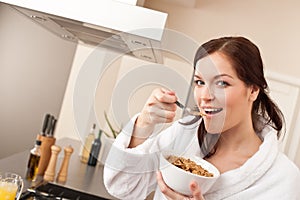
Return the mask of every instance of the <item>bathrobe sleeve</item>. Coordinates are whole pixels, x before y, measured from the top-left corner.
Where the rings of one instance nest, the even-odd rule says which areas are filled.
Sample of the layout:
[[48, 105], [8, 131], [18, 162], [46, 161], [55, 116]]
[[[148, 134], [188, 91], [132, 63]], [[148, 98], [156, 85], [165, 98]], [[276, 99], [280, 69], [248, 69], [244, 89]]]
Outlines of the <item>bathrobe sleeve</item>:
[[[120, 199], [128, 199], [132, 200], [145, 199], [149, 193], [156, 189], [156, 172], [159, 167], [159, 152], [165, 149], [170, 149], [174, 144], [179, 133], [182, 133], [182, 126], [175, 122], [169, 127], [158, 134], [155, 134], [151, 136], [142, 144], [134, 148], [127, 148], [129, 144], [135, 121], [137, 117], [136, 115], [125, 127], [116, 139], [105, 162], [104, 173], [104, 183], [109, 193], [114, 196]], [[192, 139], [189, 137], [185, 137], [187, 141]]]

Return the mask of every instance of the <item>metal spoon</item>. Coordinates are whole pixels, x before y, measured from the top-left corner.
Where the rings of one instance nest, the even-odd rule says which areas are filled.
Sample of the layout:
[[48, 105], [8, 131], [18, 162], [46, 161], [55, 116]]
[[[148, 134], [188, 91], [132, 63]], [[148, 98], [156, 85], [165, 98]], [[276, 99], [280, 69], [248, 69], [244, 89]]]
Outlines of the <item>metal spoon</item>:
[[181, 103], [178, 101], [176, 101], [175, 104], [182, 109], [184, 109], [190, 114], [196, 116], [203, 116], [201, 117], [206, 116], [206, 114], [199, 111], [192, 110], [192, 109], [188, 107], [184, 108], [186, 107]]

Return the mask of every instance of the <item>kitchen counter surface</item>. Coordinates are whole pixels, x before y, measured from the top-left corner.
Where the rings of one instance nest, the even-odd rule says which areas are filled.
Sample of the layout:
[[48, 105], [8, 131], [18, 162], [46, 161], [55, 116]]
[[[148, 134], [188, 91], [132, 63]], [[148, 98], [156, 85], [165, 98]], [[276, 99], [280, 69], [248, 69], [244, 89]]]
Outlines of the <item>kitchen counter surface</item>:
[[[69, 163], [67, 180], [65, 184], [61, 184], [54, 182], [53, 183], [64, 187], [91, 194], [105, 198], [110, 199], [116, 199], [107, 192], [103, 183], [103, 164], [98, 163], [96, 167], [92, 167], [80, 162], [79, 154], [80, 146], [80, 141], [68, 138], [62, 138], [56, 142], [56, 145], [59, 145], [62, 149], [58, 156], [56, 168], [56, 176], [59, 171], [62, 162], [64, 157], [64, 152], [63, 148], [70, 145], [73, 147], [74, 151], [71, 156]], [[0, 160], [0, 171], [13, 172], [25, 177], [26, 169], [27, 162], [29, 157], [29, 150], [27, 151], [21, 152]], [[24, 180], [24, 191], [32, 185], [31, 181]]]

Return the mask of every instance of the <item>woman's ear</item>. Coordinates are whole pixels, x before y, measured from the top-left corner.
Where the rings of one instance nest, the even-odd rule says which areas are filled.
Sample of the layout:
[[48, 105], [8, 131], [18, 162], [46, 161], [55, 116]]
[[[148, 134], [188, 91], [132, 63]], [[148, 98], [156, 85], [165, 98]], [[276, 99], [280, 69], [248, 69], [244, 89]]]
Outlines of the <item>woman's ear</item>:
[[251, 85], [253, 86], [250, 86], [250, 93], [249, 100], [253, 102], [256, 100], [258, 95], [260, 91], [259, 87], [255, 85]]

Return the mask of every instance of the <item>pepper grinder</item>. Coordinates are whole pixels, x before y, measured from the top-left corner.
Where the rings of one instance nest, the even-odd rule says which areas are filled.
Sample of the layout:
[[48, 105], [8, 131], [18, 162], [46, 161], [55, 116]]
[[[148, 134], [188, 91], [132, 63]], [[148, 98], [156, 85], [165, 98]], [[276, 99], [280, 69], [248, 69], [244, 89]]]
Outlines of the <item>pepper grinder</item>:
[[57, 179], [56, 181], [60, 183], [65, 183], [67, 179], [68, 169], [70, 157], [73, 152], [73, 148], [70, 146], [64, 148], [64, 157], [60, 170], [58, 174]]
[[49, 181], [54, 181], [56, 168], [56, 164], [58, 155], [60, 153], [61, 149], [62, 148], [57, 145], [52, 145], [51, 148], [51, 155], [49, 163], [44, 175], [44, 180]]

